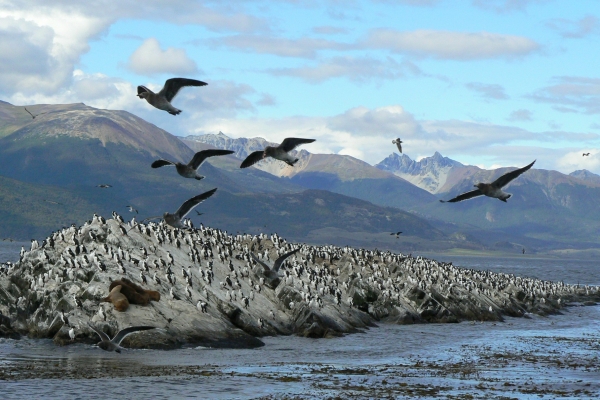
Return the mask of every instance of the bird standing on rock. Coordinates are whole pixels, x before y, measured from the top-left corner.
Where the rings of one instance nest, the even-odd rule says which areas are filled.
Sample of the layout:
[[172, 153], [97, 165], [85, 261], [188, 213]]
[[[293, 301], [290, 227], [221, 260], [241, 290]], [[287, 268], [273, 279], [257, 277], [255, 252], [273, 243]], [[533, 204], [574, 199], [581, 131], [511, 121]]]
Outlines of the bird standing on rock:
[[158, 109], [166, 111], [172, 115], [176, 115], [181, 114], [182, 110], [175, 108], [170, 103], [177, 94], [181, 88], [188, 86], [204, 86], [208, 83], [197, 80], [184, 78], [171, 78], [166, 81], [160, 92], [155, 93], [146, 87], [141, 85], [137, 87], [137, 95], [140, 99], [144, 99], [151, 105]]
[[246, 159], [241, 163], [240, 168], [246, 168], [251, 166], [265, 158], [271, 157], [284, 162], [291, 166], [293, 166], [299, 160], [287, 153], [302, 144], [313, 143], [316, 139], [290, 138], [286, 138], [278, 147], [268, 146], [263, 150], [256, 151], [248, 155]]
[[197, 152], [189, 163], [185, 164], [178, 162], [174, 162], [162, 159], [154, 161], [151, 165], [152, 168], [158, 168], [169, 165], [175, 166], [178, 174], [186, 178], [192, 178], [198, 180], [204, 179], [205, 177], [197, 173], [197, 170], [206, 158], [214, 156], [220, 156], [234, 153], [234, 151], [217, 149], [210, 149]]
[[448, 201], [440, 200], [441, 203], [450, 202], [458, 202], [483, 195], [501, 200], [501, 201], [506, 202], [512, 195], [502, 191], [502, 187], [506, 186], [510, 182], [528, 170], [532, 167], [536, 160], [533, 161], [533, 162], [523, 168], [512, 171], [503, 175], [491, 183], [479, 183], [474, 185], [478, 189], [464, 193]]

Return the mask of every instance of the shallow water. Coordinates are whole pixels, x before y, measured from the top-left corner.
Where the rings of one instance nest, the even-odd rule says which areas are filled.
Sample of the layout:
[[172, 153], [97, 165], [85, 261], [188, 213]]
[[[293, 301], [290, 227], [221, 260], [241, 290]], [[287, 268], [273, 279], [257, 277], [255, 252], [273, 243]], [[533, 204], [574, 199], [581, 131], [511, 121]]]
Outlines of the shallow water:
[[[295, 337], [265, 337], [265, 347], [257, 349], [223, 349], [189, 348], [170, 351], [144, 350], [129, 350], [121, 354], [104, 352], [96, 347], [79, 344], [57, 348], [50, 340], [0, 340], [0, 398], [125, 398], [150, 396], [154, 399], [191, 398], [369, 398], [508, 398], [598, 398], [600, 394], [600, 306], [574, 306], [564, 310], [563, 314], [548, 317], [510, 318], [503, 323], [462, 323], [458, 324], [382, 325], [364, 332], [333, 339], [310, 339]], [[573, 260], [513, 259], [515, 258], [439, 257], [469, 268], [487, 269], [567, 282], [592, 284], [600, 281], [600, 275], [593, 262]]]

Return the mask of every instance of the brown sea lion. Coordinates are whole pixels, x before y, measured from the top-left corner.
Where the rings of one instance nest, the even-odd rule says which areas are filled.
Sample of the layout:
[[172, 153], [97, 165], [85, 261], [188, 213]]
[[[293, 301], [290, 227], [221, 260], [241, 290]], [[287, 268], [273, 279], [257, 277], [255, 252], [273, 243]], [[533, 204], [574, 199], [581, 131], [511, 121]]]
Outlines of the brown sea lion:
[[111, 288], [110, 294], [101, 301], [105, 302], [109, 302], [113, 304], [116, 310], [122, 312], [126, 311], [129, 306], [129, 302], [126, 296], [120, 292], [122, 286], [120, 285]]
[[126, 296], [128, 300], [131, 304], [143, 305], [147, 305], [151, 300], [156, 301], [160, 301], [160, 293], [156, 291], [146, 290], [127, 279], [123, 278], [116, 281], [111, 282], [109, 289], [110, 290], [119, 285], [122, 287], [120, 292]]

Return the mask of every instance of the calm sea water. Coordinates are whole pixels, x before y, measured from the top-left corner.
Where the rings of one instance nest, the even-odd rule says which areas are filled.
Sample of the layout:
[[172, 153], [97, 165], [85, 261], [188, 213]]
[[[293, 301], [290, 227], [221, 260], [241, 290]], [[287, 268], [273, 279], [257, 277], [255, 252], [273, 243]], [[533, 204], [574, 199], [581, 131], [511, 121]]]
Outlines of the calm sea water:
[[[142, 398], [150, 396], [154, 399], [197, 398], [365, 398], [487, 398], [598, 398], [600, 394], [600, 306], [575, 306], [564, 310], [564, 314], [547, 317], [509, 318], [503, 323], [432, 324], [403, 326], [384, 324], [364, 332], [333, 339], [318, 340], [295, 337], [265, 337], [265, 347], [253, 350], [192, 348], [169, 351], [129, 350], [121, 354], [104, 352], [96, 347], [79, 344], [57, 348], [50, 340], [0, 340], [0, 399], [23, 398]], [[600, 282], [600, 272], [592, 261], [468, 257], [436, 256], [460, 266], [506, 272], [573, 283], [592, 284]]]

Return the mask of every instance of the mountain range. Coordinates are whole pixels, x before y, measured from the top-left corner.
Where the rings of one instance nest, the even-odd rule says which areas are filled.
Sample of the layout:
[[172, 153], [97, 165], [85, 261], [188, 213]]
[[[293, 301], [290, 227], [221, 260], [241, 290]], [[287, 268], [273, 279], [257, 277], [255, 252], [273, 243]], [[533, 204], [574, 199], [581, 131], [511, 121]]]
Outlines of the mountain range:
[[[140, 211], [138, 219], [175, 210], [187, 198], [215, 187], [220, 188], [213, 198], [198, 207], [201, 216], [190, 213], [195, 224], [201, 222], [232, 231], [277, 232], [291, 239], [316, 243], [363, 245], [400, 251], [427, 250], [446, 250], [451, 248], [492, 249], [512, 252], [525, 247], [530, 251], [548, 251], [554, 249], [582, 249], [599, 247], [600, 209], [595, 200], [600, 194], [600, 176], [584, 170], [567, 175], [554, 171], [532, 169], [510, 184], [506, 190], [514, 195], [507, 204], [484, 198], [453, 204], [442, 204], [437, 201], [471, 189], [474, 183], [491, 181], [510, 169], [504, 168], [490, 171], [462, 164], [438, 154], [417, 161], [394, 153], [374, 166], [347, 155], [311, 154], [309, 144], [295, 152], [300, 161], [292, 168], [276, 160], [260, 161], [255, 168], [240, 169], [239, 164], [249, 153], [273, 144], [261, 138], [231, 138], [223, 134], [177, 137], [125, 111], [100, 110], [82, 104], [26, 106], [37, 117], [33, 118], [21, 107], [0, 101], [0, 219], [0, 236], [26, 239], [47, 235], [52, 229], [89, 219], [94, 212], [107, 215], [114, 210], [122, 214], [127, 213], [125, 206], [132, 205]], [[209, 158], [198, 171], [207, 178], [199, 181], [182, 178], [171, 168], [151, 169], [150, 164], [157, 158], [188, 162], [195, 152], [209, 148], [233, 149], [234, 155]], [[96, 186], [103, 182], [113, 186], [105, 190]], [[398, 238], [390, 232], [403, 231]]]

